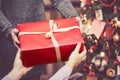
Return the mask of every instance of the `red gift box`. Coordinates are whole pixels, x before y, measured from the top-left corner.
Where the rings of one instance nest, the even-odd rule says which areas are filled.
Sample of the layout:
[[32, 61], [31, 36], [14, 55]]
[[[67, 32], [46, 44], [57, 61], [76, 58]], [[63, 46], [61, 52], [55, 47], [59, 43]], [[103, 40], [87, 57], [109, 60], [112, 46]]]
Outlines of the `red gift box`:
[[[80, 29], [77, 22], [76, 18], [65, 18], [63, 19], [49, 20], [37, 22], [33, 22], [18, 24], [19, 35], [21, 51], [21, 58], [24, 66], [28, 66], [27, 67], [36, 65], [40, 64], [44, 64], [56, 62], [61, 61], [66, 61], [68, 58], [70, 54], [74, 49], [77, 43], [82, 42], [80, 43], [84, 43], [84, 41], [81, 34]], [[83, 47], [81, 47], [81, 50], [83, 50]]]

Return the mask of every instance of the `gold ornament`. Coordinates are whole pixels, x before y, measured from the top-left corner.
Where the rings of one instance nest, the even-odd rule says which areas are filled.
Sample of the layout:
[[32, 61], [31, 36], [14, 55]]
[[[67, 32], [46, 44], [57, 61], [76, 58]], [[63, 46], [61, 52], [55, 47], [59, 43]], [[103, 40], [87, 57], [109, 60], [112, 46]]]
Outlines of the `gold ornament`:
[[117, 32], [113, 37], [113, 39], [116, 43], [119, 39], [119, 36]]
[[103, 52], [100, 52], [100, 56], [101, 58], [105, 57], [105, 52], [101, 51]]
[[114, 77], [115, 75], [115, 70], [111, 68], [108, 68], [106, 71], [106, 75], [110, 77]]

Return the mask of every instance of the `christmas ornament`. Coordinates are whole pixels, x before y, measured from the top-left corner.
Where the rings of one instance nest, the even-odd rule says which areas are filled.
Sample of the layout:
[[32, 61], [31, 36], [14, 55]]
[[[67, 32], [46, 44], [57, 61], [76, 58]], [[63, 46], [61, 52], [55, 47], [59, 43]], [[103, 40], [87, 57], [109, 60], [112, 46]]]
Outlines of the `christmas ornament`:
[[101, 58], [105, 57], [105, 53], [102, 51], [101, 53], [100, 51], [100, 56]]
[[116, 43], [119, 39], [119, 36], [117, 32], [113, 37], [113, 39]]
[[109, 68], [106, 70], [106, 75], [110, 77], [115, 77], [115, 69]]

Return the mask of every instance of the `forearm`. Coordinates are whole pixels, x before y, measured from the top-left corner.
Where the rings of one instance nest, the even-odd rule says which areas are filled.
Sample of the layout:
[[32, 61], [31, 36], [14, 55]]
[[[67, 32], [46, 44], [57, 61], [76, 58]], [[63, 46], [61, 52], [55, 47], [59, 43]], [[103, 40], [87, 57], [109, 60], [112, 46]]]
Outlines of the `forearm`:
[[8, 32], [9, 34], [12, 29], [12, 25], [9, 21], [4, 15], [0, 9], [0, 32], [3, 32], [1, 33], [5, 32], [7, 36]]
[[78, 12], [77, 11], [73, 6], [70, 1], [71, 0], [51, 0], [52, 3], [55, 8], [65, 17], [75, 17], [79, 16]]
[[67, 64], [64, 66], [55, 73], [49, 80], [67, 80], [72, 72], [73, 68], [72, 68], [68, 65]]
[[0, 80], [11, 80], [7, 74], [5, 77]]
[[22, 73], [18, 70], [14, 69], [9, 73], [8, 72], [8, 76], [7, 74], [4, 78], [1, 79], [4, 80], [20, 80], [21, 76], [22, 78]]
[[8, 75], [11, 79], [12, 80], [21, 80], [19, 79], [23, 76], [21, 70], [13, 69]]

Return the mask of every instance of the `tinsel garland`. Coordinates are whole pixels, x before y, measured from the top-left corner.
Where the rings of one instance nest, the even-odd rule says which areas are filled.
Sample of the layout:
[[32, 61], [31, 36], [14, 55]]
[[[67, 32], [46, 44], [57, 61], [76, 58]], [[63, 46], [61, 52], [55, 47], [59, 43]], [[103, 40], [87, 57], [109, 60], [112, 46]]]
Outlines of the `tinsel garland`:
[[109, 4], [109, 2], [108, 4], [109, 0], [105, 2], [107, 2], [106, 4], [103, 0], [99, 0], [101, 4], [105, 7], [110, 7], [114, 5], [116, 1], [117, 0], [113, 0], [113, 2]]

